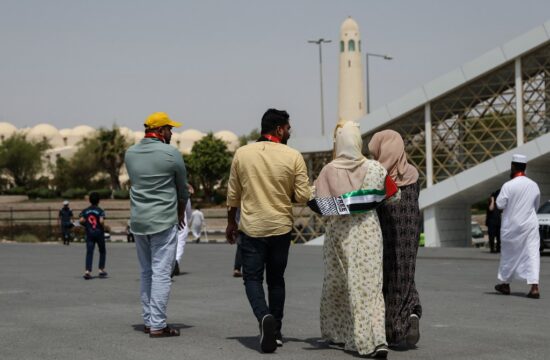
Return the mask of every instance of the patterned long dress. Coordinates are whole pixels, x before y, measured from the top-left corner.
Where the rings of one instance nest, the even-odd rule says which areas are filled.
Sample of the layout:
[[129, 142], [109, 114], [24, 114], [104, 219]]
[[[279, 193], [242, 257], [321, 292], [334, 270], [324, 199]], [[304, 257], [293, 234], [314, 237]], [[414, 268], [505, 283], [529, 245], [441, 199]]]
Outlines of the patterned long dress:
[[[324, 255], [325, 273], [320, 308], [320, 319], [322, 338], [337, 343], [344, 343], [346, 350], [356, 351], [363, 355], [373, 352], [377, 346], [385, 344], [384, 308], [382, 270], [382, 234], [376, 210], [365, 213], [342, 216], [333, 216], [328, 219], [323, 250]], [[385, 169], [377, 162], [369, 160], [367, 173], [361, 189], [384, 189]]]
[[377, 209], [383, 234], [383, 248], [384, 256], [383, 267], [384, 285], [383, 289], [386, 308], [386, 334], [388, 343], [396, 344], [404, 340], [410, 326], [410, 315], [414, 313], [421, 317], [422, 309], [414, 278], [419, 240], [420, 224], [420, 213], [418, 203], [419, 183], [400, 187], [401, 193], [401, 201], [384, 204]]

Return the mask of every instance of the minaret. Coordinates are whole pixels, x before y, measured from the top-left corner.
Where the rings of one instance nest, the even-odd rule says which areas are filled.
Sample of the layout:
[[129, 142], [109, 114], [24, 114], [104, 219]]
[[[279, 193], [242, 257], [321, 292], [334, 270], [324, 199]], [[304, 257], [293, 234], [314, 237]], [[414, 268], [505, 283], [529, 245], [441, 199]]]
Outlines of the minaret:
[[340, 52], [339, 77], [339, 121], [356, 121], [366, 114], [364, 83], [360, 34], [358, 25], [350, 16], [341, 24], [339, 48]]

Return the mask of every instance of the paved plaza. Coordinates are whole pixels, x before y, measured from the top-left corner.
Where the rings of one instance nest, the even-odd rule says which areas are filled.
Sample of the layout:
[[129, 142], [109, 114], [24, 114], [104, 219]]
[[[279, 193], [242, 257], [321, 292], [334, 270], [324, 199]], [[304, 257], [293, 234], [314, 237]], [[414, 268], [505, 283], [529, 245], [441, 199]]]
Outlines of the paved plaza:
[[[283, 331], [287, 342], [274, 354], [261, 355], [258, 351], [257, 325], [245, 297], [242, 280], [231, 277], [235, 246], [215, 244], [188, 244], [181, 269], [185, 273], [174, 280], [169, 307], [169, 322], [181, 328], [181, 336], [177, 338], [151, 339], [141, 332], [138, 267], [134, 245], [125, 243], [108, 244], [107, 268], [109, 279], [82, 280], [85, 251], [83, 244], [73, 244], [68, 247], [57, 244], [0, 244], [0, 359], [5, 360], [143, 359], [275, 359], [353, 359], [358, 355], [326, 346], [319, 337], [319, 302], [323, 273], [321, 247], [298, 245], [292, 246], [287, 273], [287, 291], [286, 314]], [[421, 326], [421, 338], [417, 349], [406, 351], [390, 351], [389, 359], [550, 359], [550, 253], [541, 258], [541, 300], [525, 299], [528, 288], [524, 283], [512, 283], [512, 296], [497, 295], [493, 289], [499, 258], [483, 249], [420, 249], [416, 279], [424, 310]]]

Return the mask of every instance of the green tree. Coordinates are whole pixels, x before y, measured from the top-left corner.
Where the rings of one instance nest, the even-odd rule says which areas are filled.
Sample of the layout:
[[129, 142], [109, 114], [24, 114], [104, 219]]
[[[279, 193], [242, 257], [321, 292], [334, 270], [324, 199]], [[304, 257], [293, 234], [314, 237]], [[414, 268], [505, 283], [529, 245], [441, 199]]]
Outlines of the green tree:
[[120, 170], [124, 163], [124, 156], [126, 150], [131, 144], [122, 134], [116, 125], [111, 129], [100, 128], [94, 137], [86, 138], [80, 143], [79, 156], [85, 158], [83, 162], [87, 161], [98, 167], [96, 173], [104, 172], [109, 176], [112, 189], [117, 190], [121, 189], [119, 178]]
[[256, 128], [255, 128], [247, 135], [243, 135], [239, 137], [239, 145], [242, 146], [246, 145], [249, 141], [256, 141], [260, 136], [261, 135], [258, 129]]
[[191, 178], [196, 178], [202, 187], [207, 198], [213, 195], [216, 187], [224, 187], [228, 179], [232, 156], [228, 150], [225, 142], [214, 137], [212, 133], [209, 133], [200, 140], [194, 143], [190, 155], [185, 158], [187, 167]]
[[16, 187], [21, 187], [30, 188], [37, 177], [43, 169], [43, 165], [42, 158], [46, 150], [50, 148], [49, 142], [45, 139], [41, 141], [28, 141], [25, 134], [19, 134], [15, 133], [0, 144], [0, 172], [4, 175], [11, 177]]

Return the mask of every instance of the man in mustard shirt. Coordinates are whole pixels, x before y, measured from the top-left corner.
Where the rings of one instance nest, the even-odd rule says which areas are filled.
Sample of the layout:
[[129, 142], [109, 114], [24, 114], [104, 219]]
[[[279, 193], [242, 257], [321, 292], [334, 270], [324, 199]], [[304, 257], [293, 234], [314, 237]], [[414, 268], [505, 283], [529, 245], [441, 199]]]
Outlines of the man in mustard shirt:
[[[269, 108], [262, 118], [261, 125], [261, 136], [257, 142], [243, 146], [236, 151], [232, 163], [228, 185], [227, 205], [229, 209], [226, 236], [229, 243], [234, 244], [237, 234], [241, 236], [241, 245], [244, 284], [247, 296], [253, 311], [260, 325], [260, 348], [265, 353], [275, 352], [277, 346], [282, 346], [281, 328], [285, 299], [285, 289], [284, 272], [286, 268], [293, 224], [292, 202], [305, 203], [310, 199], [310, 191], [306, 165], [300, 153], [286, 145], [290, 132], [289, 116], [287, 112]], [[269, 303], [267, 304], [263, 288], [264, 269], [266, 273]], [[240, 221], [238, 225], [235, 219], [238, 207], [240, 210]]]

